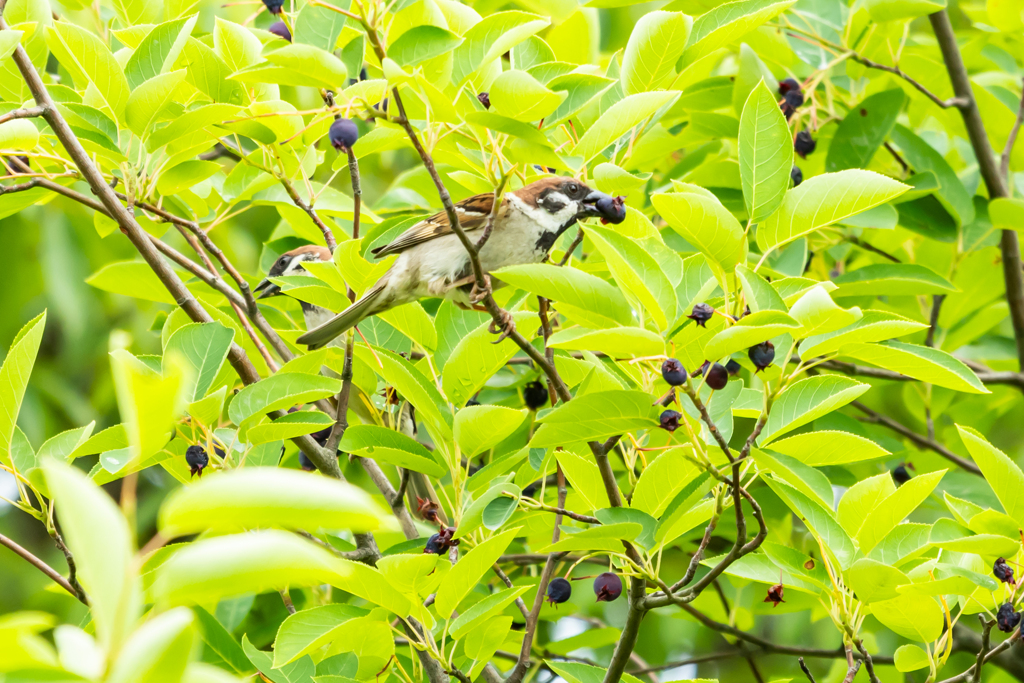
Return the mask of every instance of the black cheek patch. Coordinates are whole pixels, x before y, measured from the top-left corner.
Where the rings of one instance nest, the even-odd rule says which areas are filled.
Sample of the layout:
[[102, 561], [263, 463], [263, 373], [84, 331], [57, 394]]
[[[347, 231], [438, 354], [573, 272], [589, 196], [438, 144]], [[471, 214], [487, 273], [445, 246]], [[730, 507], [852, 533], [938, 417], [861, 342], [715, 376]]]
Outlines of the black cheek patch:
[[535, 244], [536, 251], [548, 252], [551, 249], [558, 236], [556, 232], [549, 231], [542, 234]]
[[540, 200], [540, 203], [543, 208], [550, 213], [557, 213], [566, 207], [567, 203], [563, 200], [555, 195], [551, 194], [546, 196]]

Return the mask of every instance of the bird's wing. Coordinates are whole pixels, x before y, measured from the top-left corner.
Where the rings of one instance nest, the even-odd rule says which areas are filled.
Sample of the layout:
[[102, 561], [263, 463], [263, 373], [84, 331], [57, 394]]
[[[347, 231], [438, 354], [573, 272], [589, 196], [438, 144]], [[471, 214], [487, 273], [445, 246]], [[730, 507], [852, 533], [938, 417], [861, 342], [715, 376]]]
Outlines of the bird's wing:
[[[400, 253], [412, 247], [453, 232], [446, 213], [442, 211], [412, 226], [390, 243], [373, 249], [372, 252], [377, 259], [393, 254]], [[486, 193], [473, 196], [455, 204], [461, 227], [467, 232], [484, 228], [493, 206], [494, 193]]]

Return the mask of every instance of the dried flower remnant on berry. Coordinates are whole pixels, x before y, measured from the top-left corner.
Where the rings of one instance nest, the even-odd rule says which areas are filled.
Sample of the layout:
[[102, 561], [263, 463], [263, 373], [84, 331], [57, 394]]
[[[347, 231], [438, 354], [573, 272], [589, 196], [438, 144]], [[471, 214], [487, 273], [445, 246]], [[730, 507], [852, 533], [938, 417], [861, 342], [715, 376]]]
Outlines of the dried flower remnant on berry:
[[605, 572], [596, 577], [593, 584], [593, 588], [598, 602], [611, 602], [617, 599], [621, 595], [622, 589], [622, 583], [619, 576], [611, 572]]
[[706, 327], [706, 324], [713, 316], [715, 309], [706, 303], [699, 303], [693, 306], [691, 313], [686, 317], [695, 321], [698, 326]]
[[774, 607], [781, 603], [785, 603], [784, 596], [784, 586], [781, 582], [768, 588], [766, 597], [763, 602], [768, 602], [772, 603]]
[[549, 583], [546, 593], [549, 604], [554, 605], [566, 602], [571, 596], [571, 583], [566, 579], [558, 576]]
[[668, 431], [673, 432], [679, 427], [681, 417], [680, 413], [674, 410], [666, 410], [660, 414], [660, 427]]
[[1021, 613], [1014, 610], [1013, 605], [1009, 602], [1005, 602], [999, 609], [997, 615], [997, 625], [1000, 631], [1007, 633], [1011, 633], [1017, 627], [1021, 620]]
[[202, 446], [196, 445], [192, 445], [187, 448], [185, 456], [186, 462], [190, 469], [190, 478], [197, 475], [201, 478], [203, 470], [209, 465], [209, 457], [206, 451]]
[[423, 519], [434, 524], [440, 524], [438, 513], [439, 508], [438, 504], [431, 500], [420, 497], [417, 497], [417, 512]]
[[674, 358], [668, 358], [663, 363], [661, 367], [662, 378], [671, 386], [680, 386], [685, 384], [687, 374], [680, 361]]
[[999, 580], [1004, 583], [1015, 585], [1014, 575], [1014, 571], [1013, 567], [1009, 566], [1004, 558], [1000, 557], [995, 562], [993, 566], [993, 575]]
[[482, 92], [477, 95], [478, 100], [484, 107], [484, 108], [489, 110], [491, 108], [491, 104], [489, 96], [489, 92]]
[[773, 364], [775, 353], [774, 345], [769, 341], [765, 341], [752, 347], [748, 351], [748, 358], [754, 365], [757, 372], [764, 370]]

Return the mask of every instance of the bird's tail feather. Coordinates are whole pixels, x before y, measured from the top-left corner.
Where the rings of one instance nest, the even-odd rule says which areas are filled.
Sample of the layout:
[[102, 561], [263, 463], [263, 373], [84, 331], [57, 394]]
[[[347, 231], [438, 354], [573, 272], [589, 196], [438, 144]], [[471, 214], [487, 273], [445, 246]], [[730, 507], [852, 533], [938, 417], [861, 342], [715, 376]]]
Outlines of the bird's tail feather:
[[376, 312], [375, 308], [384, 289], [384, 286], [376, 286], [342, 312], [314, 329], [308, 331], [297, 339], [297, 343], [307, 345], [310, 351], [321, 348], [337, 337], [356, 325], [364, 319]]

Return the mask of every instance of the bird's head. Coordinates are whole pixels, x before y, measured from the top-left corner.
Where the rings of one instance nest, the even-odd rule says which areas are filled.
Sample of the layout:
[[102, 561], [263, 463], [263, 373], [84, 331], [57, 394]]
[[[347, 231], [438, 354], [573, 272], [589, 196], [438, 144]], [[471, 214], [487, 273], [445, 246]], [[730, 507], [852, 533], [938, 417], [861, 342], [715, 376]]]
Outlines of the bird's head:
[[594, 190], [578, 180], [564, 177], [549, 177], [537, 181], [516, 191], [516, 195], [525, 202], [554, 215], [567, 216], [573, 219], [579, 219], [597, 217], [604, 223], [622, 224], [626, 215], [624, 197], [613, 197], [600, 191]]
[[305, 245], [281, 254], [268, 271], [267, 277], [256, 286], [255, 291], [259, 293], [258, 298], [267, 298], [281, 293], [280, 287], [272, 283], [268, 278], [285, 276], [295, 274], [301, 274], [303, 270], [302, 264], [306, 262], [327, 261], [331, 259], [331, 253], [327, 248], [313, 245]]

